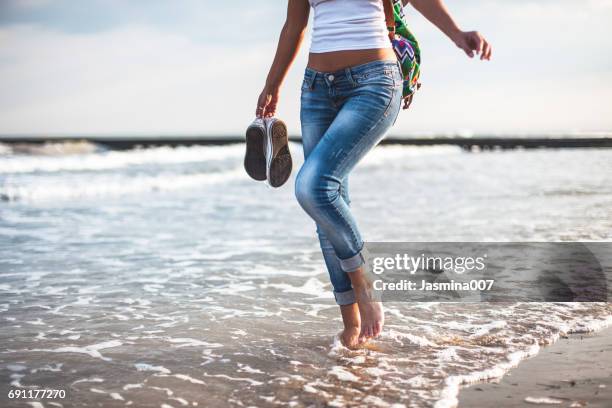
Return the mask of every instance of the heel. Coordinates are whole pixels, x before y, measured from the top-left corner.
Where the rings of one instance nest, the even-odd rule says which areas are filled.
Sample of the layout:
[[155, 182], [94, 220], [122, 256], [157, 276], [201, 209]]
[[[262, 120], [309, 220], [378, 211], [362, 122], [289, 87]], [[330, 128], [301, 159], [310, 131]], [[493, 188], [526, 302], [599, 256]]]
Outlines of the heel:
[[272, 187], [279, 187], [286, 183], [290, 176], [292, 171], [292, 159], [289, 148], [288, 141], [288, 134], [286, 126], [284, 122], [280, 120], [276, 120], [273, 124], [271, 129], [272, 149], [272, 159], [269, 166], [268, 181]]
[[246, 132], [246, 151], [244, 161], [244, 167], [248, 175], [255, 180], [260, 181], [266, 180], [266, 160], [264, 152], [264, 143], [265, 133], [264, 129], [256, 126], [250, 126]]

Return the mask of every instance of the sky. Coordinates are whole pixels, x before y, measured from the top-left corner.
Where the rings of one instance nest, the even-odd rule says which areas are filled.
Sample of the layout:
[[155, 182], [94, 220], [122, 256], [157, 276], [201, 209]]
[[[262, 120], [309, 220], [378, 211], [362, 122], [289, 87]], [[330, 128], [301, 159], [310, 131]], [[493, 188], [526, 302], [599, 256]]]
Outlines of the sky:
[[[71, 135], [241, 135], [253, 118], [257, 98], [263, 86], [286, 14], [287, 0], [0, 0], [0, 134]], [[412, 7], [406, 9], [408, 20], [423, 49], [422, 87], [409, 111], [402, 111], [391, 133], [396, 135], [427, 134], [534, 134], [612, 132], [612, 0], [447, 0], [447, 5], [462, 29], [481, 31], [493, 45], [493, 61], [471, 60]], [[277, 116], [285, 120], [292, 134], [299, 135], [299, 94], [309, 46], [307, 38], [283, 86]]]

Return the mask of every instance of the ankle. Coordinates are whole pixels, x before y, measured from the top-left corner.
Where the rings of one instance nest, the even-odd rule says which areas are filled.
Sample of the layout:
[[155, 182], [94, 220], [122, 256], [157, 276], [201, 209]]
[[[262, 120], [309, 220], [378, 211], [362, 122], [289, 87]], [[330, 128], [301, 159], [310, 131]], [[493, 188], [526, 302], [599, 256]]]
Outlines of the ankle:
[[357, 276], [350, 280], [351, 281], [353, 289], [356, 291], [368, 290], [372, 288], [372, 282], [364, 276]]
[[358, 323], [344, 323], [344, 330], [348, 331], [351, 330], [359, 330], [361, 329], [361, 325], [359, 321]]
[[341, 316], [342, 316], [342, 320], [345, 330], [350, 329], [361, 328], [361, 319], [359, 309], [357, 303], [352, 303], [354, 304], [340, 306]]
[[344, 330], [345, 333], [359, 333], [361, 330], [361, 325], [352, 326], [354, 325], [347, 326], [345, 325], [343, 330]]
[[370, 280], [367, 276], [363, 268], [360, 268], [356, 270], [348, 273], [353, 288], [356, 289], [368, 288], [371, 284]]

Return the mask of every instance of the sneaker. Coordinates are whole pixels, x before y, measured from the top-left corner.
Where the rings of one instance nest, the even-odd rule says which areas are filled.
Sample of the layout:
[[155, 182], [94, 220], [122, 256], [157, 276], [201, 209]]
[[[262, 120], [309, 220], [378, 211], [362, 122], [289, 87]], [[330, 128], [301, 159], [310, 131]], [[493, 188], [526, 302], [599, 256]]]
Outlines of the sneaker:
[[264, 121], [260, 118], [256, 118], [247, 129], [246, 134], [246, 152], [244, 160], [244, 166], [247, 173], [251, 178], [260, 181], [266, 180], [267, 174], [266, 149], [265, 145], [266, 141], [266, 129]]
[[283, 121], [276, 118], [265, 118], [266, 134], [266, 174], [269, 185], [276, 188], [282, 186], [287, 181], [291, 174], [292, 168], [292, 160], [288, 144], [288, 135], [286, 126]]

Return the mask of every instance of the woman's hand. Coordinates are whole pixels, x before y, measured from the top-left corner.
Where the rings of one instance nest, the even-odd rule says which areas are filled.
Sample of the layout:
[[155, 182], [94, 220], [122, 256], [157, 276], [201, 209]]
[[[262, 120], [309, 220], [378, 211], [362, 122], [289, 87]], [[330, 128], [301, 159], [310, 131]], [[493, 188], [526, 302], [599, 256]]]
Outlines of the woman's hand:
[[443, 32], [460, 48], [471, 58], [480, 53], [480, 60], [490, 60], [492, 52], [492, 47], [481, 34], [476, 31], [461, 31], [450, 14], [443, 0], [410, 0], [410, 3], [424, 16]]
[[258, 99], [256, 113], [256, 117], [260, 118], [267, 117], [271, 117], [275, 115], [278, 101], [279, 93], [279, 88], [273, 87], [266, 85], [262, 91]]
[[479, 54], [481, 60], [491, 60], [492, 47], [484, 37], [478, 31], [460, 31], [452, 37], [453, 40], [457, 46], [461, 49], [471, 58]]

